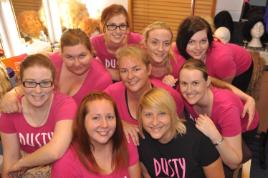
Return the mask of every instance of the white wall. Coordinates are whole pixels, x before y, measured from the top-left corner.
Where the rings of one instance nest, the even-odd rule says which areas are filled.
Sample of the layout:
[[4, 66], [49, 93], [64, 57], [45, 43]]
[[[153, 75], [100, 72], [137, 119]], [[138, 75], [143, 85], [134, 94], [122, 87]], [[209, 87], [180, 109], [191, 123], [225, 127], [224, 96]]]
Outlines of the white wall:
[[233, 21], [239, 21], [241, 14], [243, 4], [244, 0], [217, 0], [216, 11], [215, 15], [219, 12], [223, 10], [225, 10], [229, 11], [233, 19]]
[[89, 11], [91, 17], [96, 18], [98, 18], [101, 14], [102, 10], [106, 7], [112, 4], [122, 4], [127, 10], [128, 8], [128, 0], [84, 0], [84, 1], [86, 4]]

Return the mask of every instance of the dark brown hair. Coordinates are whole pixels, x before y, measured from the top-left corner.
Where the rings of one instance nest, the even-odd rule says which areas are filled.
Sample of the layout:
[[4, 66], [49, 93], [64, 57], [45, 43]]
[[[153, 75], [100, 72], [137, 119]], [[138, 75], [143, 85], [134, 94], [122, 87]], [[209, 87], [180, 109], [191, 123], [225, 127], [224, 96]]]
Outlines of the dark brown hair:
[[63, 33], [60, 40], [61, 49], [62, 51], [65, 46], [74, 46], [80, 44], [84, 45], [91, 53], [92, 51], [92, 49], [91, 44], [89, 38], [85, 32], [80, 29], [69, 29]]
[[207, 36], [209, 44], [209, 47], [211, 47], [213, 39], [212, 32], [211, 28], [208, 22], [204, 19], [198, 16], [190, 16], [183, 20], [183, 21], [180, 25], [177, 32], [176, 44], [177, 48], [180, 53], [185, 59], [189, 59], [190, 57], [190, 55], [186, 52], [186, 48], [189, 41], [193, 35], [197, 32], [205, 29], [207, 32]]
[[38, 53], [39, 54], [35, 54], [27, 56], [20, 65], [20, 80], [24, 79], [23, 78], [24, 71], [28, 68], [35, 66], [45, 67], [51, 71], [53, 83], [55, 80], [56, 71], [54, 66], [50, 59], [46, 56]]
[[113, 100], [109, 95], [103, 92], [92, 92], [83, 99], [78, 109], [74, 123], [73, 132], [73, 143], [80, 160], [85, 167], [90, 171], [98, 173], [102, 172], [101, 165], [98, 165], [95, 159], [93, 154], [94, 150], [94, 146], [91, 141], [88, 135], [85, 125], [85, 119], [88, 112], [90, 112], [88, 109], [88, 103], [98, 100], [106, 100], [110, 102], [113, 106], [115, 112], [116, 120], [116, 128], [114, 133], [111, 139], [113, 144], [112, 161], [112, 166], [116, 170], [127, 167], [128, 163], [128, 159], [127, 144], [124, 134], [121, 120], [118, 113], [115, 102]]

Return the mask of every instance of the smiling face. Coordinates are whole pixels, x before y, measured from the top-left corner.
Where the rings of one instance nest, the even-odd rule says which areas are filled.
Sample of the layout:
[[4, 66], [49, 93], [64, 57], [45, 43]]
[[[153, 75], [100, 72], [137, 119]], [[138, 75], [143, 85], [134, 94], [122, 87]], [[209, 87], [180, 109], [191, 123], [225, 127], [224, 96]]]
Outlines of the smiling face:
[[191, 58], [199, 60], [204, 60], [206, 56], [207, 51], [209, 47], [209, 44], [207, 34], [207, 30], [205, 29], [200, 31], [199, 31], [194, 34], [190, 39], [188, 42], [186, 49], [186, 51], [191, 57]]
[[146, 107], [142, 109], [141, 116], [142, 125], [145, 130], [150, 134], [152, 138], [157, 140], [161, 143], [166, 143], [170, 141], [173, 136], [173, 134], [171, 124], [172, 123], [171, 120], [170, 114], [166, 111], [161, 111], [154, 108]]
[[210, 84], [209, 80], [205, 80], [201, 71], [194, 69], [188, 69], [185, 68], [181, 69], [179, 77], [180, 77], [180, 82], [179, 82], [181, 94], [186, 100], [189, 104], [193, 105], [201, 103], [205, 98], [207, 96], [209, 84]]
[[[24, 87], [22, 87], [24, 94], [25, 97], [28, 103], [35, 107], [41, 107], [45, 105], [49, 100], [52, 95], [54, 86], [53, 83], [50, 87], [42, 88], [39, 83], [36, 87], [30, 88], [22, 86]], [[52, 74], [51, 70], [45, 67], [35, 65], [25, 69], [22, 76], [22, 80], [23, 82], [26, 81], [29, 83], [37, 82], [38, 83], [43, 82], [44, 85], [47, 82], [51, 82], [53, 81]]]
[[116, 118], [114, 109], [113, 104], [109, 101], [105, 99], [100, 99], [102, 100], [95, 100], [88, 103], [87, 106], [88, 112], [85, 119], [85, 124], [86, 130], [93, 145], [100, 144], [102, 145], [105, 144], [111, 143], [111, 139], [116, 129]]
[[148, 39], [146, 41], [145, 45], [148, 55], [150, 56], [151, 62], [156, 63], [164, 63], [168, 55], [170, 48], [172, 37], [172, 36], [171, 32], [166, 29], [153, 29], [155, 30], [151, 30], [148, 35]]
[[124, 56], [118, 61], [119, 71], [120, 77], [122, 81], [126, 87], [129, 92], [136, 93], [142, 93], [147, 89], [150, 84], [149, 76], [151, 72], [151, 67], [149, 64], [148, 68], [143, 62], [141, 59], [137, 59], [136, 57], [132, 56]]
[[[107, 40], [107, 43], [118, 45], [125, 45], [126, 42], [127, 44], [127, 35], [129, 31], [127, 25], [128, 25], [127, 22], [126, 17], [122, 14], [117, 15], [113, 16], [106, 22], [105, 27], [105, 36]], [[110, 28], [113, 26], [118, 26], [114, 29]]]
[[62, 55], [63, 61], [67, 69], [74, 74], [79, 76], [84, 74], [88, 71], [92, 57], [92, 56], [89, 50], [85, 45], [81, 44], [76, 44], [78, 45], [70, 46], [64, 46], [62, 50]]

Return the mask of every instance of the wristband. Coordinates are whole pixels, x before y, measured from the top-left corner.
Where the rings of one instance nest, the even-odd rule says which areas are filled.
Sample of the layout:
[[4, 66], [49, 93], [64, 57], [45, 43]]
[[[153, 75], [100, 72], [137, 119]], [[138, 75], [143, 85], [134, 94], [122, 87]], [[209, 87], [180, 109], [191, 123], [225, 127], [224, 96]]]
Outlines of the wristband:
[[221, 144], [223, 144], [221, 143], [225, 140], [224, 139], [222, 136], [221, 139], [215, 142], [214, 145], [215, 146], [219, 146]]

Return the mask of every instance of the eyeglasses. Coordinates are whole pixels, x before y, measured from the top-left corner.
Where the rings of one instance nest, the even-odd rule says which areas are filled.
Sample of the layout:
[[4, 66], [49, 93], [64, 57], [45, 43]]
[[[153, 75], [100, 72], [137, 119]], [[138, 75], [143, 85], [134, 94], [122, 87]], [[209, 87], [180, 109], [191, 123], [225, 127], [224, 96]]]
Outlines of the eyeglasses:
[[129, 25], [123, 24], [118, 25], [114, 24], [108, 24], [106, 25], [107, 29], [107, 30], [112, 31], [116, 30], [118, 28], [123, 31], [127, 30], [128, 26]]
[[31, 81], [23, 81], [22, 83], [24, 87], [29, 88], [36, 88], [38, 84], [41, 88], [48, 88], [52, 86], [53, 85], [53, 81], [43, 81], [39, 82]]

